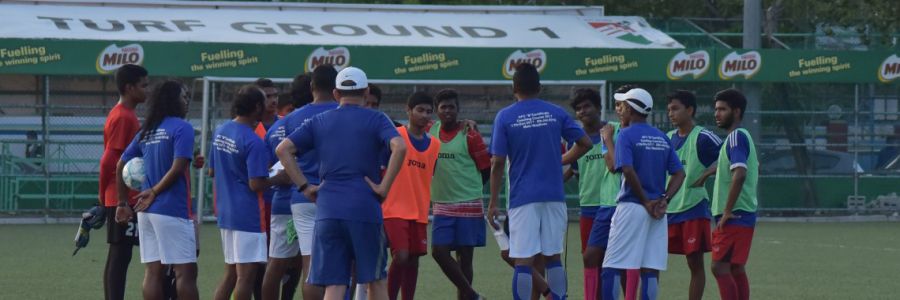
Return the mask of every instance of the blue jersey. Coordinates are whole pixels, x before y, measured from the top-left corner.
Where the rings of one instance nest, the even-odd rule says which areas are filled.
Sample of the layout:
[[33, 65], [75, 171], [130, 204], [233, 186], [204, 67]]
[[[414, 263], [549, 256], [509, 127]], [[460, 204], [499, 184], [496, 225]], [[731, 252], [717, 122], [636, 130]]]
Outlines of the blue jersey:
[[[736, 130], [727, 136], [726, 141], [727, 145], [725, 153], [731, 163], [730, 170], [740, 167], [747, 168], [747, 163], [750, 153], [750, 144], [749, 139], [743, 131]], [[730, 225], [735, 225], [747, 227], [753, 227], [755, 226], [757, 214], [754, 212], [740, 211], [733, 212], [735, 218], [729, 219], [726, 223]], [[721, 216], [722, 215], [716, 216], [716, 223]], [[723, 175], [716, 175], [719, 176], [732, 176], [729, 174], [725, 174]]]
[[563, 202], [565, 198], [563, 187], [561, 158], [562, 154], [561, 145], [563, 139], [572, 143], [586, 134], [583, 130], [562, 108], [539, 99], [521, 100], [501, 110], [496, 115], [491, 143], [491, 153], [495, 156], [507, 157], [509, 161], [509, 180], [510, 184], [509, 201], [509, 209], [536, 202]]
[[[172, 166], [176, 158], [182, 158], [191, 160], [193, 155], [194, 137], [194, 131], [192, 126], [182, 119], [173, 117], [166, 117], [156, 129], [145, 139], [141, 140], [141, 131], [137, 134], [122, 155], [121, 160], [126, 162], [135, 157], [141, 157], [144, 161], [145, 180], [142, 186], [142, 190], [146, 190], [159, 183]], [[192, 216], [192, 208], [190, 190], [190, 181], [189, 170], [185, 170], [183, 176], [178, 176], [176, 180], [167, 190], [157, 191], [157, 196], [146, 212], [188, 219]]]
[[318, 195], [316, 220], [337, 219], [378, 223], [382, 223], [382, 211], [378, 198], [363, 178], [367, 177], [376, 183], [381, 181], [379, 157], [385, 147], [389, 147], [390, 140], [400, 135], [388, 117], [383, 113], [353, 105], [345, 105], [338, 108], [316, 115], [288, 136], [299, 152], [304, 153], [313, 150], [317, 152], [319, 159], [319, 177], [322, 181]]
[[266, 178], [271, 157], [268, 147], [249, 126], [233, 121], [228, 121], [217, 128], [213, 136], [213, 142], [209, 154], [210, 162], [209, 167], [214, 170], [214, 179], [215, 201], [219, 228], [249, 232], [264, 232], [268, 229], [264, 226], [265, 204], [261, 194], [250, 190], [249, 180], [255, 178]]
[[[659, 130], [646, 123], [633, 123], [628, 127], [621, 129], [616, 145], [615, 154], [615, 167], [618, 173], [626, 166], [630, 166], [635, 170], [647, 199], [652, 200], [659, 199], [666, 190], [666, 173], [673, 174], [683, 169], [679, 159], [667, 136]], [[633, 191], [626, 178], [622, 183], [622, 188], [617, 198], [618, 202], [632, 202], [640, 204], [640, 200]]]
[[[274, 123], [271, 128], [267, 133], [265, 141], [270, 148], [273, 160], [272, 164], [277, 163], [277, 158], [273, 152], [277, 147], [287, 136], [298, 128], [305, 122], [313, 116], [322, 112], [337, 108], [337, 103], [326, 103], [324, 104], [308, 104], [296, 110]], [[292, 214], [290, 205], [297, 203], [309, 203], [310, 201], [303, 196], [303, 194], [296, 190], [293, 184], [274, 186], [276, 192], [273, 198], [272, 211], [273, 214]], [[298, 166], [311, 184], [319, 184], [318, 171], [318, 159], [314, 150], [297, 157]]]

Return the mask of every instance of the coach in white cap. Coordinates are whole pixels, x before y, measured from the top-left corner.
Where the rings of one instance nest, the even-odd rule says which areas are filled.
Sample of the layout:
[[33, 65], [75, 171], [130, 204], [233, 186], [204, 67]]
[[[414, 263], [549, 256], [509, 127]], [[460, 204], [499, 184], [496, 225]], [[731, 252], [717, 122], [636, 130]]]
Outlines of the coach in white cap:
[[[363, 107], [368, 91], [368, 81], [364, 72], [358, 68], [348, 67], [339, 72], [335, 80], [334, 97], [339, 100], [340, 107], [314, 116], [285, 139], [276, 149], [276, 154], [293, 182], [304, 195], [317, 204], [311, 268], [308, 282], [314, 285], [325, 286], [325, 299], [343, 299], [355, 263], [355, 273], [357, 282], [368, 285], [369, 299], [387, 299], [385, 264], [387, 259], [381, 204], [397, 174], [406, 151], [406, 144], [385, 114]], [[297, 166], [296, 157], [314, 151], [318, 156], [321, 185], [311, 184]], [[383, 179], [380, 174], [379, 155], [385, 147], [390, 147], [392, 154]]]

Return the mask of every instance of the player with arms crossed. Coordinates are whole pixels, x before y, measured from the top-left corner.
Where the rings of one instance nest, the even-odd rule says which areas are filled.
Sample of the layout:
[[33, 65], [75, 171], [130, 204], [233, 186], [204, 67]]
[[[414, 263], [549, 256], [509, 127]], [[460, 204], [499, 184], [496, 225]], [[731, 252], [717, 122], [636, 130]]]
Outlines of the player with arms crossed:
[[746, 108], [746, 97], [736, 89], [727, 89], [715, 94], [715, 119], [718, 127], [726, 130], [728, 134], [719, 153], [711, 209], [716, 221], [716, 226], [712, 234], [712, 271], [718, 284], [721, 299], [726, 300], [740, 299], [744, 300], [749, 299], [750, 292], [748, 279], [745, 269], [749, 254], [756, 220], [757, 202], [757, 186], [759, 165], [756, 149], [750, 133], [745, 129], [740, 127]]
[[[532, 295], [532, 268], [534, 257], [540, 255], [545, 256], [547, 279], [552, 299], [565, 299], [567, 292], [567, 277], [560, 260], [568, 218], [564, 192], [561, 165], [570, 164], [590, 150], [593, 144], [580, 126], [561, 108], [537, 98], [541, 89], [539, 74], [534, 65], [523, 63], [516, 66], [513, 78], [513, 90], [517, 102], [497, 112], [495, 119], [491, 145], [492, 161], [490, 184], [489, 220], [495, 220], [498, 213], [497, 204], [507, 158], [510, 160], [509, 175], [509, 197], [510, 257], [517, 261], [512, 282], [512, 294], [514, 299], [530, 299]], [[576, 144], [563, 155], [559, 144], [562, 139]]]

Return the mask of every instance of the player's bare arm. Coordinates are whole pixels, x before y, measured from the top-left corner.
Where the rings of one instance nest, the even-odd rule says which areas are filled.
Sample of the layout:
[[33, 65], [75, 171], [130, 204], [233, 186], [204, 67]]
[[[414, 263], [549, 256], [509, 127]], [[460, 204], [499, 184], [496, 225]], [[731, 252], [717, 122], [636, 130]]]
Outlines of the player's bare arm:
[[497, 202], [499, 197], [499, 193], [503, 180], [504, 172], [506, 165], [506, 156], [492, 156], [491, 163], [490, 190], [490, 198], [488, 208], [488, 216], [489, 224], [496, 229], [498, 228], [494, 221], [498, 215]]
[[572, 168], [570, 167], [566, 169], [563, 174], [563, 181], [566, 182], [572, 178], [573, 177], [577, 177], [578, 175], [578, 173]]
[[671, 175], [664, 196], [664, 198], [658, 204], [657, 210], [661, 210], [662, 214], [666, 214], [665, 213], [668, 203], [672, 196], [674, 196], [682, 186], [686, 176], [684, 169], [679, 171]]
[[705, 185], [705, 181], [711, 176], [716, 174], [717, 166], [717, 161], [714, 161], [706, 169], [696, 181], [692, 183], [691, 187], [702, 187]]
[[743, 188], [746, 176], [746, 168], [742, 167], [737, 167], [731, 170], [732, 180], [730, 186], [727, 200], [724, 211], [720, 220], [716, 226], [716, 229], [721, 229], [729, 219], [734, 218], [732, 213], [735, 204]]
[[407, 150], [405, 141], [400, 137], [393, 137], [390, 142], [390, 146], [392, 153], [390, 157], [388, 165], [381, 183], [380, 184], [376, 184], [367, 177], [365, 179], [375, 193], [379, 196], [379, 200], [383, 201], [386, 197], [401, 167], [403, 159], [406, 155]]
[[576, 141], [572, 148], [567, 151], [562, 158], [562, 164], [567, 165], [571, 164], [575, 162], [592, 148], [593, 144], [587, 134], [585, 134], [580, 138]]
[[128, 191], [129, 189], [125, 184], [122, 174], [126, 161], [119, 160], [116, 167], [115, 175], [117, 187], [117, 195], [118, 203], [115, 218], [116, 222], [120, 223], [124, 223], [131, 219], [133, 215], [132, 208], [128, 206]]
[[170, 168], [160, 181], [154, 186], [147, 190], [143, 191], [134, 197], [137, 201], [135, 205], [134, 210], [138, 212], [146, 210], [152, 203], [159, 192], [166, 190], [177, 181], [179, 176], [183, 176], [184, 172], [188, 169], [189, 163], [189, 159], [185, 158], [176, 158]]
[[615, 173], [615, 147], [613, 139], [613, 134], [615, 129], [612, 124], [607, 123], [600, 131], [602, 139], [602, 141], [608, 150], [604, 157], [603, 157], [606, 163], [607, 168], [610, 173]]

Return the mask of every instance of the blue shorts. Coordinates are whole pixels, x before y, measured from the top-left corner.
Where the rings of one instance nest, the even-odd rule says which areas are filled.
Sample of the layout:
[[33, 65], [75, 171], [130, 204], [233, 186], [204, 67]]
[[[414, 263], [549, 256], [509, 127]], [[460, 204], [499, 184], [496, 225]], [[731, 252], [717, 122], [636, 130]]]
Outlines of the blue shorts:
[[432, 225], [432, 246], [439, 246], [464, 247], [481, 247], [485, 246], [486, 234], [485, 219], [478, 217], [455, 217], [434, 215]]
[[597, 211], [593, 223], [587, 244], [589, 247], [607, 248], [607, 243], [608, 245], [612, 216], [614, 215], [616, 207], [614, 206], [606, 207], [608, 206], [602, 206]]
[[311, 267], [308, 282], [314, 285], [322, 286], [335, 285], [345, 285], [350, 281], [352, 269], [355, 263], [356, 280], [360, 283], [369, 283], [386, 278], [386, 263], [388, 256], [386, 240], [382, 224], [368, 222], [333, 219], [317, 220], [315, 224]]

